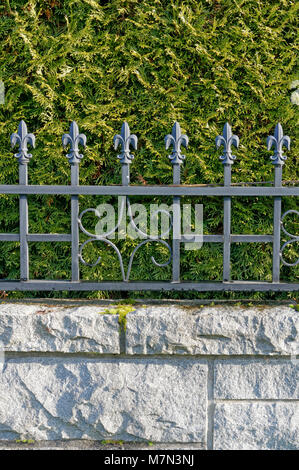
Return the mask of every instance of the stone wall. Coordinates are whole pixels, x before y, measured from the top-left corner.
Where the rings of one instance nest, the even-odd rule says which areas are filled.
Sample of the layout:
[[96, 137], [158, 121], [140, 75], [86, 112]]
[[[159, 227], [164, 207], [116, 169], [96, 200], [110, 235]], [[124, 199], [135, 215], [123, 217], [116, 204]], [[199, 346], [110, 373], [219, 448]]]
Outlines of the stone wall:
[[5, 351], [5, 359], [0, 379], [0, 440], [32, 439], [37, 440], [64, 440], [83, 439], [98, 440], [149, 441], [159, 443], [175, 443], [201, 449], [299, 449], [299, 392], [298, 379], [299, 313], [286, 305], [244, 307], [236, 305], [184, 306], [176, 304], [154, 305], [134, 305], [135, 311], [126, 315], [126, 322], [119, 323], [118, 315], [104, 313], [108, 306], [85, 303], [73, 304], [65, 302], [60, 304], [38, 303], [0, 303], [0, 343]]

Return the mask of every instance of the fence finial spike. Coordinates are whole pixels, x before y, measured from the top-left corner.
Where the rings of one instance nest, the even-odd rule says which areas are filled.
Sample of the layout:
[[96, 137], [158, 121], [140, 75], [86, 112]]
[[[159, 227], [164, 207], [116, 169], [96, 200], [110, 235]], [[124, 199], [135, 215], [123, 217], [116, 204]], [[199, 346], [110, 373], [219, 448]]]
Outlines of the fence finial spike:
[[272, 146], [274, 146], [274, 155], [270, 157], [274, 165], [283, 165], [287, 159], [287, 155], [283, 155], [283, 145], [290, 151], [290, 137], [283, 134], [283, 128], [279, 122], [275, 127], [274, 136], [267, 136], [267, 151], [271, 150]]
[[62, 137], [62, 144], [64, 148], [68, 145], [70, 145], [70, 151], [66, 156], [69, 160], [70, 164], [72, 165], [80, 163], [81, 159], [83, 158], [83, 154], [79, 154], [79, 143], [85, 148], [87, 139], [85, 134], [79, 133], [79, 129], [78, 124], [73, 120], [70, 126], [69, 134], [64, 134]]
[[21, 120], [19, 124], [17, 133], [11, 134], [10, 139], [12, 148], [14, 148], [16, 144], [19, 144], [19, 152], [13, 155], [18, 159], [19, 164], [27, 164], [32, 156], [32, 154], [29, 154], [27, 146], [28, 144], [35, 148], [35, 137], [33, 133], [28, 133], [27, 126], [24, 120]]
[[117, 150], [118, 146], [121, 145], [121, 153], [116, 157], [120, 159], [121, 164], [130, 164], [135, 156], [130, 153], [130, 144], [136, 151], [137, 149], [138, 139], [136, 135], [130, 133], [130, 129], [128, 124], [125, 120], [122, 126], [120, 134], [116, 134], [113, 139], [114, 149]]
[[181, 129], [179, 123], [176, 121], [173, 126], [171, 134], [166, 135], [164, 139], [166, 151], [172, 144], [173, 150], [170, 156], [169, 154], [169, 158], [172, 164], [177, 164], [181, 165], [186, 157], [181, 152], [181, 144], [186, 148], [188, 147], [189, 139], [187, 135], [181, 133]]
[[223, 155], [219, 157], [223, 164], [228, 165], [229, 165], [233, 164], [235, 159], [236, 159], [236, 156], [232, 154], [231, 146], [234, 145], [237, 149], [239, 145], [239, 138], [237, 135], [233, 135], [232, 130], [230, 124], [226, 122], [223, 129], [223, 133], [222, 135], [218, 135], [215, 140], [217, 150], [222, 144], [224, 148], [224, 150]]

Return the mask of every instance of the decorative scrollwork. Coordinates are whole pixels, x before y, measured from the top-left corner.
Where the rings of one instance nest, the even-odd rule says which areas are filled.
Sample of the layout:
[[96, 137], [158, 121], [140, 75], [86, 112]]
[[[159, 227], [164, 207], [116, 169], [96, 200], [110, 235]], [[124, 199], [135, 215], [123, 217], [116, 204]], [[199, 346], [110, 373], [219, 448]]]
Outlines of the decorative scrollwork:
[[85, 213], [90, 212], [94, 213], [96, 217], [100, 218], [101, 216], [97, 210], [98, 209], [92, 208], [88, 208], [81, 212], [78, 218], [78, 223], [80, 228], [83, 233], [90, 237], [94, 239], [99, 239], [106, 238], [116, 232], [121, 223], [123, 216], [125, 204], [125, 200], [123, 197], [121, 201], [120, 212], [116, 226], [108, 232], [105, 233], [105, 237], [101, 235], [94, 234], [85, 229], [82, 222], [82, 218]]
[[284, 265], [289, 266], [296, 266], [299, 262], [299, 257], [296, 262], [292, 263], [289, 263], [284, 260], [283, 256], [283, 252], [286, 247], [287, 246], [297, 241], [298, 243], [299, 239], [299, 235], [296, 235], [292, 234], [286, 230], [283, 223], [285, 218], [288, 214], [293, 213], [299, 216], [299, 212], [295, 210], [289, 210], [285, 212], [281, 218], [281, 227], [284, 233], [291, 238], [291, 239], [284, 243], [281, 248], [280, 253], [281, 260]]
[[119, 260], [123, 281], [126, 281], [122, 257], [118, 249], [114, 243], [109, 240], [105, 238], [102, 238], [98, 237], [96, 238], [91, 238], [87, 240], [80, 246], [79, 253], [79, 258], [82, 263], [88, 266], [93, 267], [97, 265], [100, 261], [101, 260], [101, 256], [99, 256], [95, 263], [89, 263], [85, 261], [82, 254], [83, 250], [86, 245], [95, 241], [101, 241], [107, 244], [112, 247], [117, 254]]
[[146, 239], [148, 240], [144, 240], [135, 247], [130, 257], [128, 267], [126, 281], [129, 281], [129, 278], [131, 273], [131, 269], [134, 257], [137, 250], [143, 245], [150, 242], [154, 241], [162, 244], [168, 248], [169, 252], [169, 259], [164, 263], [158, 263], [152, 255], [151, 260], [156, 266], [163, 267], [167, 266], [171, 262], [172, 258], [172, 251], [170, 246], [165, 240], [155, 239], [157, 240], [150, 239]]
[[98, 237], [96, 238], [90, 238], [80, 245], [79, 254], [79, 258], [82, 263], [87, 266], [94, 267], [100, 262], [101, 258], [100, 255], [94, 263], [89, 263], [83, 259], [83, 250], [86, 245], [90, 243], [98, 241], [103, 242], [107, 244], [113, 248], [117, 255], [120, 265], [121, 273], [123, 281], [128, 282], [131, 272], [131, 270], [134, 258], [137, 251], [141, 246], [147, 243], [154, 241], [162, 244], [168, 248], [169, 252], [169, 257], [167, 261], [163, 263], [158, 263], [152, 255], [151, 260], [156, 266], [164, 267], [171, 263], [172, 257], [172, 251], [170, 245], [166, 241], [158, 239], [156, 240], [150, 239], [144, 240], [135, 247], [130, 257], [126, 276], [125, 274], [122, 256], [119, 250], [114, 243], [109, 240], [105, 238]]
[[62, 137], [62, 142], [64, 149], [68, 145], [70, 145], [70, 151], [66, 156], [69, 160], [70, 164], [72, 165], [80, 163], [80, 162], [83, 157], [83, 155], [79, 153], [79, 143], [84, 147], [86, 146], [86, 138], [85, 134], [79, 133], [79, 129], [77, 124], [74, 120], [70, 126], [69, 134], [64, 134]]
[[30, 144], [35, 149], [35, 138], [34, 134], [28, 133], [26, 124], [22, 119], [19, 124], [17, 133], [13, 133], [10, 137], [12, 148], [18, 143], [19, 145], [19, 152], [13, 155], [19, 160], [19, 164], [27, 164], [32, 156], [30, 153], [29, 155], [27, 145]]
[[275, 126], [274, 136], [268, 136], [267, 141], [267, 150], [270, 150], [274, 145], [275, 150], [274, 155], [270, 157], [274, 165], [283, 165], [287, 159], [287, 155], [283, 155], [283, 145], [290, 151], [290, 137], [283, 134], [283, 129], [280, 123]]
[[172, 144], [173, 150], [170, 156], [169, 154], [169, 158], [172, 164], [182, 164], [183, 160], [185, 159], [185, 155], [182, 155], [181, 150], [181, 144], [186, 148], [188, 147], [189, 139], [187, 135], [181, 133], [181, 129], [179, 123], [175, 122], [173, 126], [171, 134], [166, 135], [164, 140], [165, 144], [166, 151]]
[[222, 144], [224, 148], [223, 154], [219, 157], [223, 164], [225, 165], [229, 165], [233, 164], [235, 159], [236, 159], [236, 156], [232, 154], [231, 146], [234, 145], [237, 149], [239, 145], [239, 138], [237, 135], [233, 135], [232, 132], [231, 127], [228, 122], [224, 125], [223, 131], [223, 135], [218, 135], [215, 140], [216, 146], [218, 150]]
[[134, 155], [130, 153], [130, 143], [136, 151], [137, 147], [138, 139], [136, 135], [130, 133], [130, 129], [128, 123], [124, 122], [121, 129], [121, 134], [114, 135], [113, 141], [114, 145], [114, 149], [117, 150], [118, 146], [121, 145], [121, 153], [117, 156], [122, 164], [130, 164], [134, 157]]

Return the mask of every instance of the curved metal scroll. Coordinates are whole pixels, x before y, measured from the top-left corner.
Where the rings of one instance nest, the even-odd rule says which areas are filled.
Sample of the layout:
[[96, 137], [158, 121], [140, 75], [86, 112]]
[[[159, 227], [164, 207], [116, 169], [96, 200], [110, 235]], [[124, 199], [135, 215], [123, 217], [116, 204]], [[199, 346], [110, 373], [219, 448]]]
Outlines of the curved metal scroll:
[[[157, 237], [152, 237], [138, 228], [135, 223], [133, 217], [129, 198], [127, 196], [126, 201], [124, 197], [121, 202], [120, 212], [116, 226], [111, 230], [105, 234], [105, 237], [90, 232], [83, 226], [82, 218], [86, 213], [91, 212], [95, 214], [95, 216], [100, 218], [100, 213], [94, 208], [89, 208], [82, 211], [78, 218], [78, 223], [81, 231], [90, 238], [81, 245], [79, 251], [79, 260], [85, 265], [92, 267], [96, 266], [101, 261], [101, 257], [100, 255], [94, 263], [89, 263], [84, 260], [83, 253], [84, 247], [88, 244], [97, 241], [101, 241], [107, 244], [113, 248], [117, 255], [120, 265], [121, 272], [123, 280], [127, 282], [129, 281], [132, 266], [135, 255], [138, 249], [143, 245], [150, 242], [157, 242], [167, 247], [169, 251], [169, 257], [167, 261], [163, 263], [158, 263], [152, 255], [151, 260], [156, 266], [163, 267], [167, 266], [172, 261], [172, 251], [170, 245], [165, 241]], [[130, 219], [130, 222], [135, 231], [147, 239], [138, 244], [134, 249], [129, 259], [127, 274], [125, 275], [123, 260], [120, 252], [116, 245], [107, 238], [110, 235], [114, 233], [120, 226], [124, 214], [125, 200], [128, 207], [128, 215]], [[170, 231], [173, 224], [172, 217], [170, 213], [164, 209], [153, 212], [152, 216], [159, 212], [166, 213], [170, 219], [170, 225], [169, 229], [159, 236], [161, 237], [167, 235]]]
[[169, 265], [172, 259], [172, 251], [170, 246], [166, 241], [158, 239], [146, 239], [148, 240], [144, 240], [135, 247], [130, 257], [128, 267], [126, 281], [128, 281], [130, 276], [131, 270], [132, 265], [135, 254], [140, 247], [146, 243], [154, 241], [162, 244], [168, 248], [169, 252], [169, 256], [168, 260], [164, 263], [158, 263], [152, 255], [151, 260], [156, 266], [163, 267]]

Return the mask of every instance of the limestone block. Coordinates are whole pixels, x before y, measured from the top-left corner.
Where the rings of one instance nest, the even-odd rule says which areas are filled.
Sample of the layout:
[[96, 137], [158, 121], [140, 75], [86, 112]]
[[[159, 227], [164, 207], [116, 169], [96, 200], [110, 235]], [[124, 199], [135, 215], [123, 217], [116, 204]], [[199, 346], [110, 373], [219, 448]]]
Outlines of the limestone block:
[[126, 354], [199, 354], [222, 355], [253, 355], [257, 354], [270, 355], [287, 355], [295, 353], [299, 354], [299, 313], [287, 306], [272, 306], [250, 307], [225, 306], [187, 307], [180, 307], [173, 305], [138, 307], [136, 311], [127, 315]]
[[214, 395], [216, 399], [299, 399], [299, 361], [284, 360], [276, 359], [257, 359], [253, 360], [243, 359], [237, 360], [219, 360], [215, 362], [215, 382]]
[[219, 450], [292, 450], [299, 449], [299, 402], [253, 403], [230, 403], [216, 404], [214, 426], [214, 449]]
[[4, 346], [5, 351], [20, 352], [62, 352], [66, 353], [91, 352], [116, 354], [120, 352], [118, 315], [102, 314], [105, 308], [100, 306], [67, 307], [33, 304], [10, 304], [0, 304], [0, 344]]
[[63, 358], [39, 357], [41, 358], [14, 358], [7, 361], [0, 377], [0, 439], [6, 440], [25, 439], [46, 440], [69, 439], [92, 439], [96, 440], [109, 439], [129, 441], [148, 440], [156, 442], [205, 442], [207, 365], [194, 360], [134, 359]]

